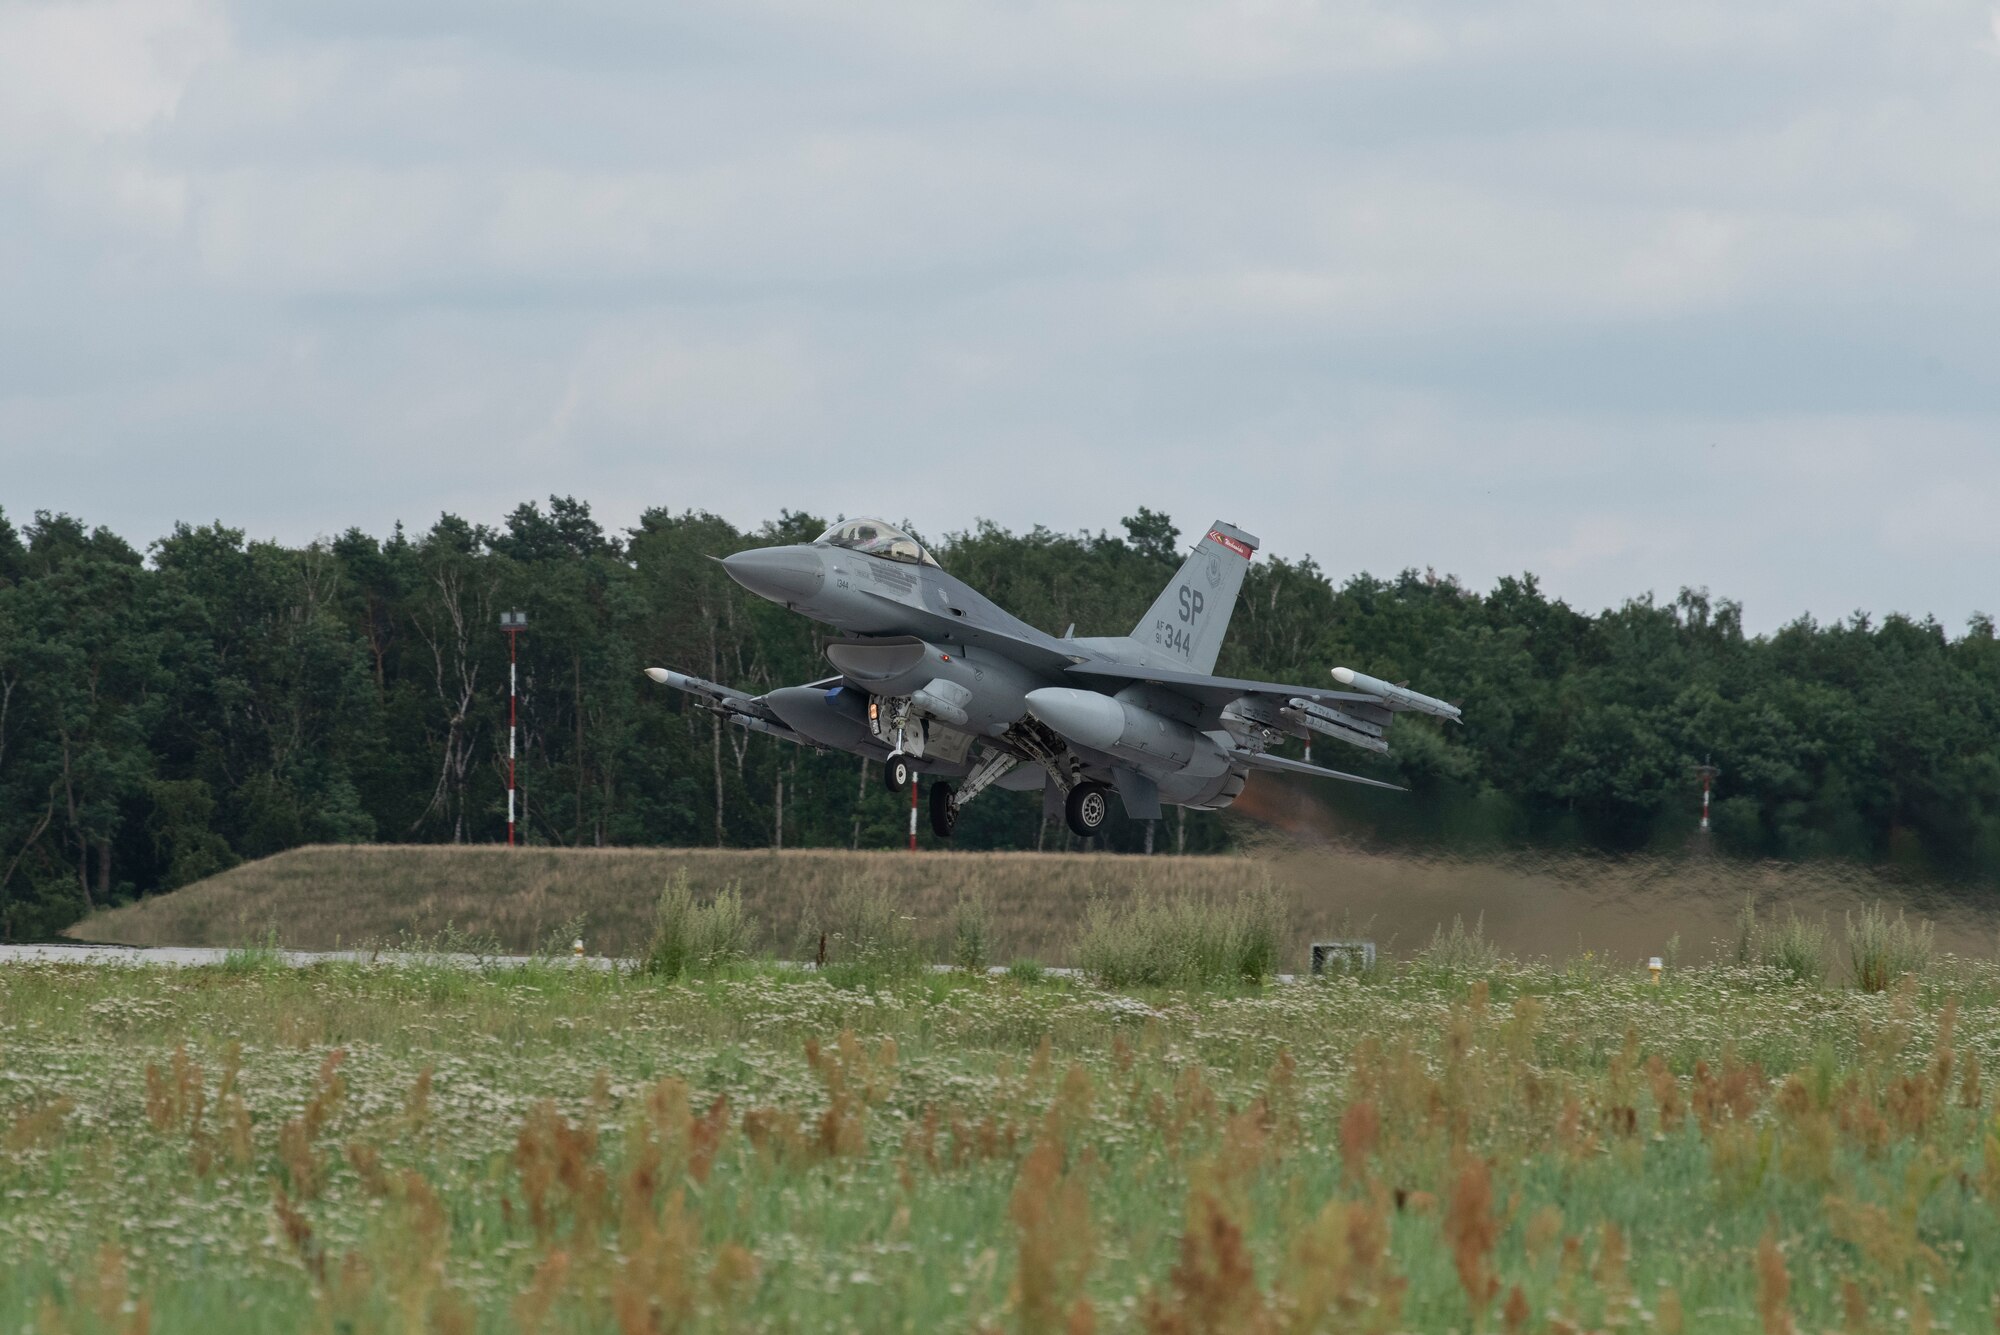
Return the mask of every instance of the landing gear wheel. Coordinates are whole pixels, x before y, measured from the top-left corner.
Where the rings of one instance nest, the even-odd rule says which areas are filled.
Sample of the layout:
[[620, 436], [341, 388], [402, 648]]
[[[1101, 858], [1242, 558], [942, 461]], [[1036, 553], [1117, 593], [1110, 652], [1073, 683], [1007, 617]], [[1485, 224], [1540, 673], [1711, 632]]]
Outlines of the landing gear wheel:
[[885, 786], [891, 793], [900, 794], [906, 790], [916, 776], [906, 756], [896, 755], [891, 757], [885, 762], [883, 774]]
[[959, 816], [951, 786], [940, 779], [933, 782], [930, 788], [930, 817], [932, 832], [940, 839], [951, 839]]
[[1104, 785], [1093, 782], [1084, 782], [1075, 786], [1068, 795], [1065, 805], [1067, 821], [1073, 833], [1082, 838], [1087, 838], [1101, 833], [1108, 819], [1109, 805], [1107, 790]]

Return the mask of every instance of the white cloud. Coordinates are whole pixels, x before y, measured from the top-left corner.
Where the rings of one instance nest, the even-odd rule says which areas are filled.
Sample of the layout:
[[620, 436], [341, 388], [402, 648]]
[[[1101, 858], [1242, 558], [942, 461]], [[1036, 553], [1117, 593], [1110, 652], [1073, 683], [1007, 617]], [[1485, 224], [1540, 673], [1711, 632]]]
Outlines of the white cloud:
[[1168, 507], [1189, 528], [1225, 511], [1281, 554], [1313, 553], [1334, 570], [1432, 565], [1478, 580], [1532, 566], [1584, 606], [1700, 582], [1750, 599], [1753, 624], [1863, 604], [1962, 611], [1989, 602], [1972, 522], [2000, 491], [2000, 334], [1999, 178], [1987, 161], [2000, 102], [1985, 4], [1749, 1], [1629, 8], [1582, 1], [1330, 0], [799, 4], [287, 10], [181, 0], [0, 7], [0, 505], [69, 507], [145, 539], [178, 518], [216, 516], [291, 538], [452, 508], [489, 518], [530, 493], [577, 492], [626, 522], [647, 502], [710, 506], [750, 522], [788, 506], [893, 510], [937, 531], [973, 520], [1103, 527], [1139, 503]]
[[220, 5], [204, 0], [79, 0], [67, 4], [35, 0], [0, 7], [0, 144], [12, 153], [32, 153], [37, 146], [75, 134], [93, 140], [136, 134], [171, 116], [202, 67], [227, 53], [230, 35]]

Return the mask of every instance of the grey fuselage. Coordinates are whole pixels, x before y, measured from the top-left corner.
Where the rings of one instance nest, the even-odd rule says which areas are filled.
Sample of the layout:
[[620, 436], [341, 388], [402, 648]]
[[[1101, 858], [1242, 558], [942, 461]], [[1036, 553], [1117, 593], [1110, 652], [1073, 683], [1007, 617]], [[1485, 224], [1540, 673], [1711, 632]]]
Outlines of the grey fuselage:
[[[894, 560], [843, 547], [804, 544], [744, 551], [722, 561], [730, 576], [747, 590], [852, 636], [829, 647], [828, 655], [846, 683], [870, 699], [913, 699], [931, 731], [959, 734], [1037, 761], [1028, 694], [1062, 687], [1098, 713], [1127, 713], [1135, 721], [1129, 729], [1098, 719], [1063, 738], [1078, 777], [1116, 786], [1132, 815], [1156, 814], [1159, 803], [1203, 807], [1227, 805], [1242, 789], [1245, 770], [1228, 762], [1233, 743], [1221, 711], [1136, 681], [1115, 692], [1098, 691], [1068, 670], [1079, 663], [1108, 662], [1172, 671], [1186, 667], [1174, 654], [1130, 637], [1057, 638], [1028, 625], [937, 566]], [[808, 688], [791, 688], [768, 697], [791, 727], [811, 739], [867, 753], [867, 706]], [[964, 748], [933, 747], [921, 767], [943, 774], [964, 773]], [[1002, 779], [1001, 786], [1022, 789], [1042, 786], [1035, 765]]]

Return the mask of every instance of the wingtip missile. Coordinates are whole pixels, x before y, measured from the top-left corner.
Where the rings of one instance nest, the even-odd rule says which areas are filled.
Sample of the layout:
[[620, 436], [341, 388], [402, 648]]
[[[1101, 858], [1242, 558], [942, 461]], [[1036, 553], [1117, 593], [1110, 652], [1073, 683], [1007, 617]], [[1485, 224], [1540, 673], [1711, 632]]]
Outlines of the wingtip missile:
[[1458, 707], [1443, 701], [1344, 667], [1333, 667], [1331, 675], [1339, 685], [1377, 697], [1391, 704], [1416, 712], [1421, 712], [1452, 721], [1460, 721], [1461, 711]]

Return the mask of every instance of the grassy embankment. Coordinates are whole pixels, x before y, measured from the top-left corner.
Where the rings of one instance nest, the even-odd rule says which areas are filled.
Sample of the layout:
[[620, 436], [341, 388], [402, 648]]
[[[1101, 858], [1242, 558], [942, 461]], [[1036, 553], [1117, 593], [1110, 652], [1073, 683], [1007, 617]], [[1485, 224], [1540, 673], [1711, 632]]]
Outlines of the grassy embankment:
[[1392, 953], [1409, 956], [1454, 918], [1483, 923], [1488, 940], [1524, 958], [1586, 953], [1628, 961], [1664, 952], [1677, 937], [1690, 960], [1734, 935], [1733, 921], [1748, 894], [1838, 930], [1844, 915], [1875, 899], [1909, 903], [1937, 922], [1940, 947], [1972, 956], [1992, 953], [1993, 917], [1941, 901], [1910, 901], [1908, 891], [1860, 868], [1837, 864], [1747, 864], [1716, 860], [1544, 858], [1486, 861], [1395, 857], [1324, 848], [1198, 858], [1050, 854], [696, 850], [596, 850], [345, 846], [305, 848], [243, 866], [180, 891], [95, 915], [70, 930], [79, 939], [145, 945], [238, 946], [275, 937], [288, 948], [323, 949], [435, 935], [450, 925], [514, 952], [528, 952], [577, 919], [591, 952], [629, 958], [644, 951], [661, 887], [682, 872], [699, 898], [737, 885], [760, 950], [783, 956], [810, 950], [801, 937], [844, 893], [880, 887], [922, 924], [942, 922], [962, 895], [981, 896], [989, 906], [993, 958], [1070, 964], [1070, 944], [1093, 899], [1113, 904], [1182, 891], [1231, 893], [1270, 884], [1289, 908], [1286, 968], [1299, 967], [1309, 939], [1368, 934]]
[[0, 1329], [49, 1331], [502, 1330], [1763, 1330], [1983, 1328], [2000, 1293], [2000, 1160], [1989, 1081], [2000, 1068], [2000, 968], [1943, 960], [1878, 994], [1794, 980], [1777, 967], [1674, 970], [1662, 987], [1581, 959], [1561, 969], [1496, 961], [1464, 941], [1372, 978], [1259, 990], [1115, 994], [1072, 981], [925, 975], [868, 989], [758, 971], [685, 985], [551, 965], [484, 973], [425, 966], [274, 968], [254, 952], [204, 971], [0, 967]]

